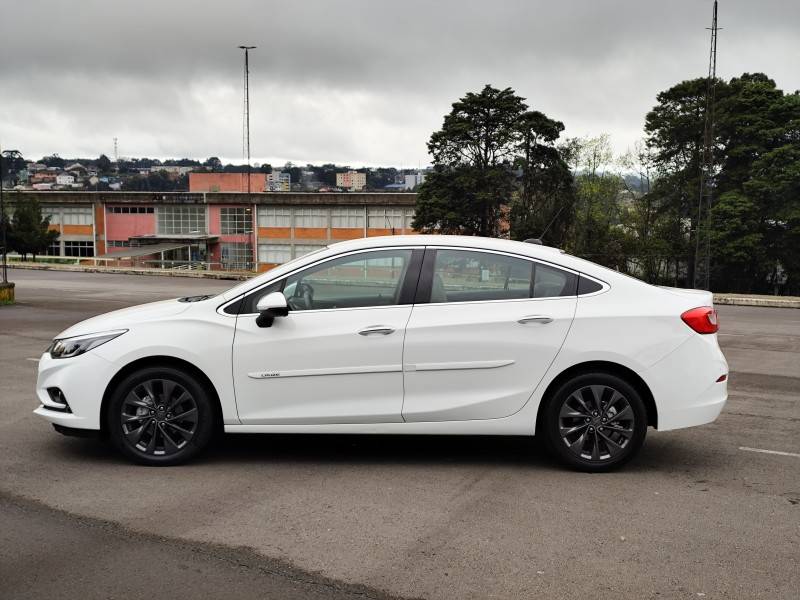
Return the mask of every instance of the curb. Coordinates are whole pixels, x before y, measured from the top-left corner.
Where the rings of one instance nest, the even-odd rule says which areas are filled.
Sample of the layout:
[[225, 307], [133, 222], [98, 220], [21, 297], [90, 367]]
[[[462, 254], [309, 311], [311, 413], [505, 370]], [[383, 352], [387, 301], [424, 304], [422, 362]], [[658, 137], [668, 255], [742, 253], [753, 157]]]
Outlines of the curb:
[[179, 277], [242, 281], [252, 278], [257, 273], [223, 272], [180, 271], [159, 269], [137, 269], [125, 268], [46, 264], [8, 264], [9, 269], [76, 272], [135, 275], [159, 276], [168, 277]]
[[718, 305], [752, 306], [757, 307], [787, 308], [800, 309], [800, 298], [794, 297], [766, 296], [739, 296], [724, 294], [714, 294], [714, 303]]

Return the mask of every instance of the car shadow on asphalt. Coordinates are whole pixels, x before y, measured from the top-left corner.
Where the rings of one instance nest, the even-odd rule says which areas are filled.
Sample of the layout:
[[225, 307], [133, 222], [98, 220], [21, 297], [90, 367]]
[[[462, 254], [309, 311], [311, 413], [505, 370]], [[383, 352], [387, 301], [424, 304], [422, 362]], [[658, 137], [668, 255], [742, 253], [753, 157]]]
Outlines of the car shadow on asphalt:
[[[187, 466], [266, 464], [407, 465], [495, 466], [548, 471], [565, 470], [535, 439], [521, 436], [477, 436], [302, 434], [227, 434], [216, 440], [211, 447]], [[722, 466], [727, 462], [725, 456], [678, 434], [659, 434], [651, 431], [639, 455], [621, 469], [626, 472], [647, 472], [704, 471]], [[95, 439], [84, 439], [55, 436], [40, 449], [54, 460], [65, 460], [85, 463], [126, 464], [125, 460], [110, 443]]]

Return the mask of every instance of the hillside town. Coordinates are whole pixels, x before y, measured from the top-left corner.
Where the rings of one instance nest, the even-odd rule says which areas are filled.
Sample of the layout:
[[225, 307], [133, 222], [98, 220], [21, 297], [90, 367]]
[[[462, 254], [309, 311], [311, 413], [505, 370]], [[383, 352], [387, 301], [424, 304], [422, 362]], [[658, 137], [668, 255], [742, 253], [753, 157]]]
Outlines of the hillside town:
[[[105, 154], [96, 159], [66, 159], [54, 154], [37, 160], [27, 160], [20, 155], [8, 161], [3, 170], [3, 188], [7, 190], [34, 191], [140, 191], [237, 192], [393, 192], [414, 191], [425, 180], [426, 170], [389, 167], [355, 168], [331, 164], [298, 166], [288, 163], [279, 168], [256, 163], [250, 167], [246, 165], [223, 164], [218, 158], [212, 157], [203, 162], [189, 159], [120, 159], [112, 161]], [[246, 185], [250, 171], [250, 186]]]

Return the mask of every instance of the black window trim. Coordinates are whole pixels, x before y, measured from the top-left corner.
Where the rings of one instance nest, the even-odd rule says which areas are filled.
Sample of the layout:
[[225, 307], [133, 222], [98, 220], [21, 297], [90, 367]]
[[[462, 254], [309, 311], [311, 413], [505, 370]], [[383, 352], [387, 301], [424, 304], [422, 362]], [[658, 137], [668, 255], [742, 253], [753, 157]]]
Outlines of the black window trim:
[[[578, 281], [582, 273], [573, 269], [535, 257], [506, 251], [464, 246], [438, 246], [426, 246], [423, 264], [414, 304], [430, 304], [436, 254], [438, 250], [459, 250], [464, 251], [495, 254], [530, 261], [535, 269], [535, 264], [540, 264], [567, 272], [575, 276], [575, 292], [577, 292]], [[441, 305], [462, 304], [476, 304], [506, 302], [521, 302], [535, 300], [556, 300], [564, 298], [577, 298], [577, 293], [566, 296], [550, 296], [538, 298], [531, 297], [527, 298], [484, 300], [473, 300], [436, 303]], [[599, 294], [608, 289], [608, 285], [592, 277], [588, 277], [604, 285], [603, 289], [592, 294]], [[533, 286], [533, 279], [534, 273], [532, 271], [531, 286]]]
[[[412, 305], [418, 288], [425, 247], [418, 245], [398, 245], [356, 249], [326, 257], [320, 260], [300, 266], [293, 270], [258, 286], [224, 303], [217, 308], [217, 312], [225, 316], [255, 316], [259, 313], [239, 313], [238, 311], [249, 296], [256, 294], [268, 287], [280, 282], [280, 287], [278, 291], [283, 291], [287, 279], [300, 271], [315, 267], [329, 261], [360, 253], [381, 251], [404, 250], [412, 250], [411, 259], [403, 281], [401, 285], [401, 292], [398, 304], [383, 306], [374, 306], [318, 309], [299, 311], [305, 313], [311, 313], [347, 310], [357, 310], [387, 308]], [[238, 305], [236, 312], [226, 312], [226, 308]]]

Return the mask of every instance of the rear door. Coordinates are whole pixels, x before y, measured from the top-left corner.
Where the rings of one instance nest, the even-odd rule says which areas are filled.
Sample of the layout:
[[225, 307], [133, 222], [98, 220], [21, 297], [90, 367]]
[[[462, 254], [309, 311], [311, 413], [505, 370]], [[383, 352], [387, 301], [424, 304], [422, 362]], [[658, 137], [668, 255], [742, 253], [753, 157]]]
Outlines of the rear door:
[[577, 274], [562, 268], [516, 255], [459, 248], [428, 248], [426, 252], [416, 302], [406, 329], [404, 356], [404, 386], [403, 419], [409, 422], [488, 419], [505, 417], [519, 410], [529, 398], [561, 348], [571, 325], [576, 310]]

